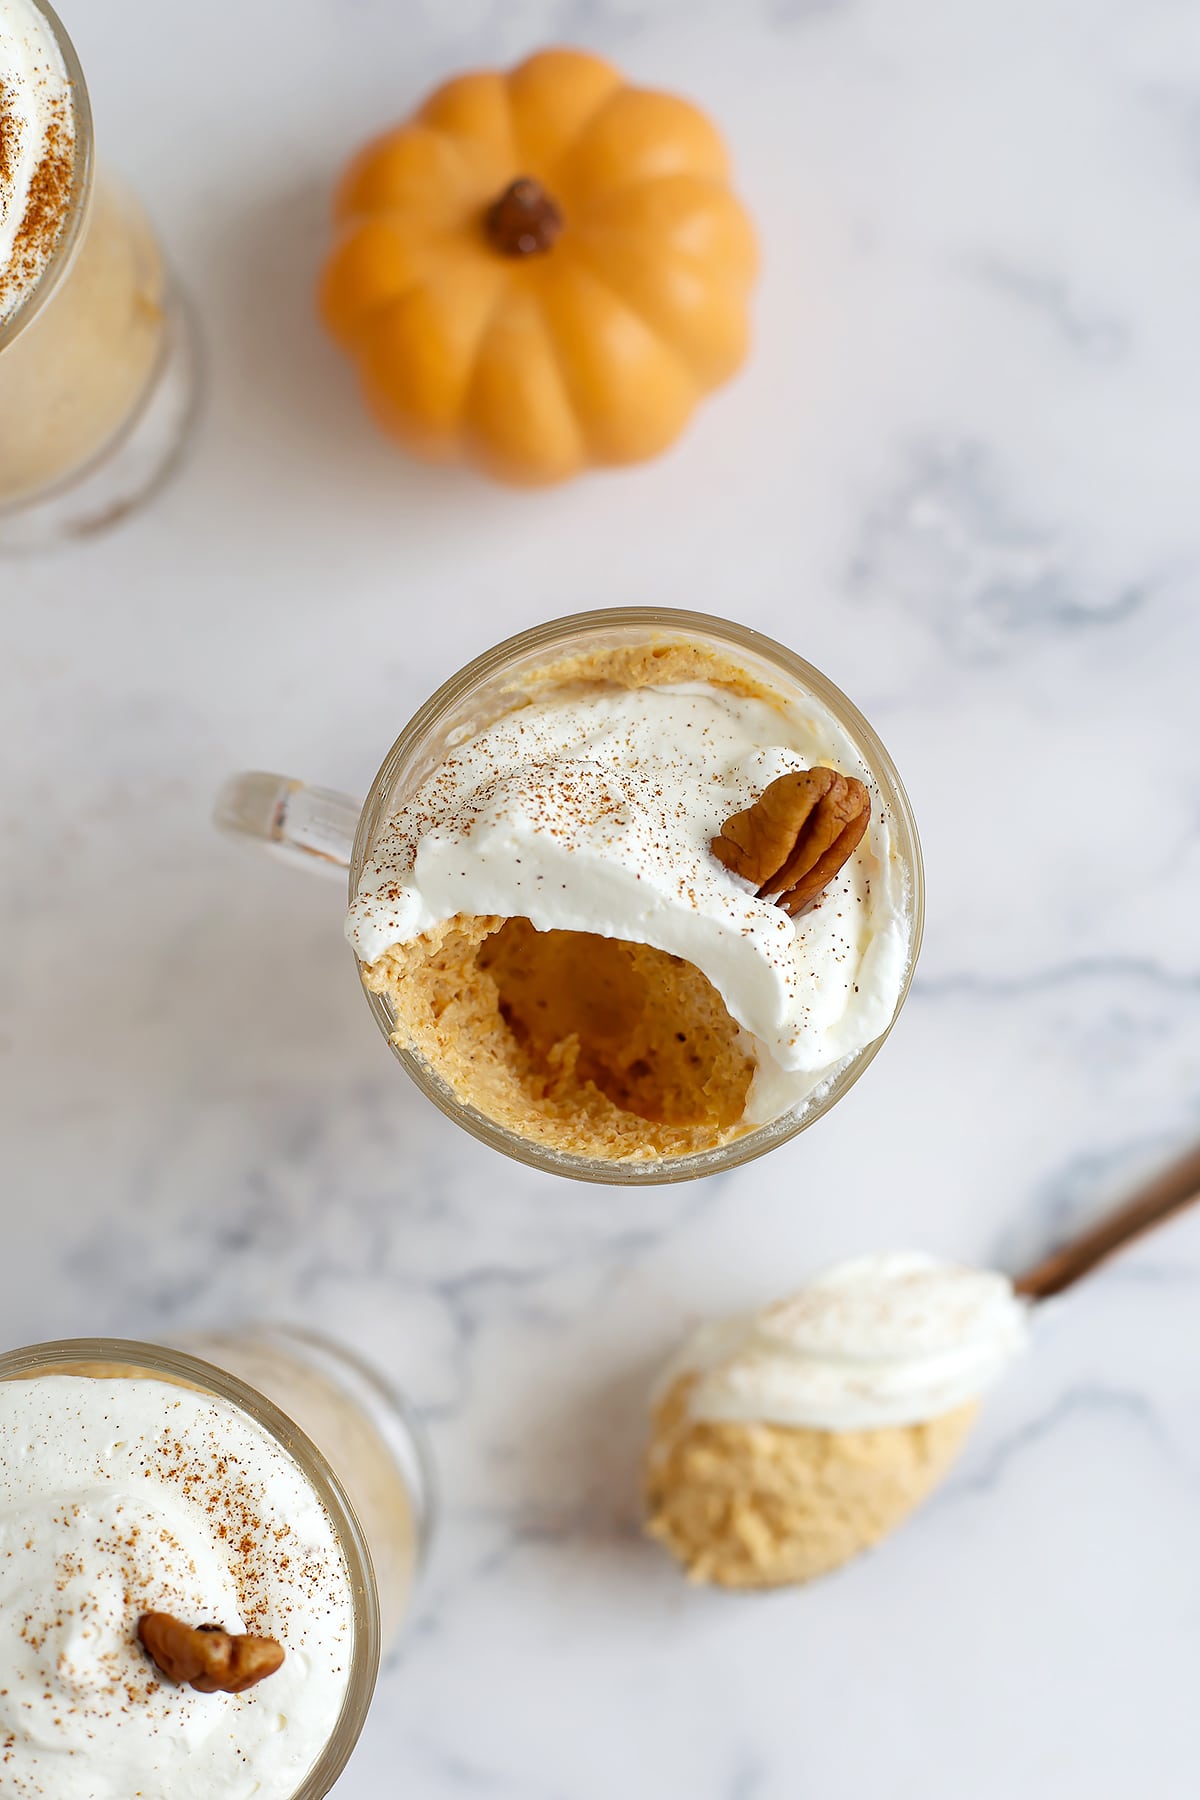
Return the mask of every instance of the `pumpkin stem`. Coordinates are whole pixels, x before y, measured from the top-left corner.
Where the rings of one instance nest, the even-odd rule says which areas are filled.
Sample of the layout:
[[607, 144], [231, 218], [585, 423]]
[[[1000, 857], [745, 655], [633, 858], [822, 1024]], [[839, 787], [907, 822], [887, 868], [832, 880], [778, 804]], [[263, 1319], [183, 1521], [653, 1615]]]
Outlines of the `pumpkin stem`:
[[562, 231], [565, 222], [561, 210], [539, 182], [527, 175], [514, 180], [487, 209], [484, 220], [485, 232], [491, 246], [503, 255], [521, 257], [543, 253], [551, 249]]

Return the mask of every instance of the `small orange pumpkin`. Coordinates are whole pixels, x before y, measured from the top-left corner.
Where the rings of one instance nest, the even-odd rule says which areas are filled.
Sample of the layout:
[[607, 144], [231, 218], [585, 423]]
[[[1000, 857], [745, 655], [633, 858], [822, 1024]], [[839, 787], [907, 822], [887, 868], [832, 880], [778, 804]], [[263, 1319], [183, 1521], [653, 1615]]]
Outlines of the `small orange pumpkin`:
[[697, 109], [680, 98], [630, 86], [608, 62], [582, 52], [549, 49], [510, 71], [467, 74], [438, 89], [410, 122], [368, 144], [347, 169], [336, 198], [337, 241], [323, 276], [320, 304], [328, 329], [357, 361], [367, 402], [384, 427], [412, 451], [439, 461], [471, 461], [501, 479], [528, 484], [557, 482], [591, 465], [630, 463], [655, 455], [676, 439], [701, 395], [732, 375], [747, 352], [747, 301], [757, 265], [753, 229], [730, 189], [727, 155], [717, 131]]

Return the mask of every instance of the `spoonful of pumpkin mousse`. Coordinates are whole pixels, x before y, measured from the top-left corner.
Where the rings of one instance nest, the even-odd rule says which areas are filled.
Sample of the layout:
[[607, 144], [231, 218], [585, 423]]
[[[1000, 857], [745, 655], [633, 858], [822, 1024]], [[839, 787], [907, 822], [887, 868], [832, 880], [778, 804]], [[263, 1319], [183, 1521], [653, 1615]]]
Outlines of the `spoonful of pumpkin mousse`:
[[1069, 1288], [1136, 1238], [1200, 1199], [1199, 1149], [1146, 1186], [1111, 1216], [1018, 1277], [946, 1263], [918, 1252], [888, 1252], [846, 1261], [813, 1278], [795, 1294], [760, 1310], [700, 1326], [668, 1365], [657, 1388], [644, 1474], [647, 1528], [697, 1582], [750, 1591], [803, 1583], [839, 1568], [897, 1527], [945, 1477], [978, 1415], [981, 1399], [1029, 1344], [1036, 1307]]

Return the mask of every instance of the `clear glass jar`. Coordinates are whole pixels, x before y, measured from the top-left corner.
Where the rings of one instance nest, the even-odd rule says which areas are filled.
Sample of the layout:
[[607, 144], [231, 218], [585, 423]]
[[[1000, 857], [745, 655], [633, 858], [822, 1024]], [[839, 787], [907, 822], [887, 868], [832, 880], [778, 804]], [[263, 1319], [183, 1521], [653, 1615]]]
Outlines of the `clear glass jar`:
[[410, 1405], [381, 1375], [347, 1349], [318, 1334], [289, 1325], [258, 1325], [230, 1331], [180, 1338], [178, 1348], [224, 1369], [276, 1403], [305, 1433], [340, 1478], [368, 1542], [379, 1598], [382, 1643], [385, 1651], [396, 1638], [427, 1551], [435, 1509], [433, 1467], [422, 1425]]
[[35, 283], [0, 325], [0, 550], [28, 550], [94, 531], [125, 514], [154, 489], [174, 464], [194, 413], [198, 384], [194, 333], [183, 301], [167, 270], [156, 238], [137, 200], [110, 177], [95, 178], [92, 125], [86, 83], [74, 49], [54, 11], [41, 0], [29, 0], [55, 36], [70, 80], [75, 136], [71, 191], [57, 243]]
[[405, 1609], [413, 1578], [427, 1552], [433, 1524], [433, 1475], [423, 1435], [409, 1408], [377, 1375], [337, 1344], [287, 1327], [254, 1328], [192, 1339], [187, 1349], [118, 1339], [74, 1339], [38, 1344], [0, 1356], [0, 1382], [53, 1374], [152, 1379], [189, 1386], [238, 1408], [277, 1441], [297, 1465], [331, 1520], [345, 1565], [354, 1609], [350, 1678], [339, 1719], [321, 1755], [294, 1794], [293, 1800], [323, 1800], [340, 1776], [358, 1740], [371, 1703], [381, 1656]]
[[[218, 798], [214, 819], [221, 829], [263, 841], [285, 856], [338, 871], [348, 868], [351, 899], [383, 822], [408, 800], [453, 748], [520, 703], [523, 680], [544, 667], [583, 653], [647, 644], [692, 643], [729, 657], [786, 699], [817, 698], [845, 732], [863, 760], [890, 816], [896, 857], [903, 867], [908, 903], [908, 961], [892, 1024], [907, 995], [921, 940], [924, 911], [923, 865], [912, 810], [893, 762], [867, 721], [826, 677], [787, 648], [746, 627], [704, 614], [668, 608], [617, 608], [572, 615], [521, 633], [475, 659], [434, 694], [410, 721], [387, 755], [362, 806], [348, 797], [273, 774], [250, 772], [232, 778]], [[422, 1057], [392, 1036], [397, 1022], [385, 996], [363, 989], [377, 1023], [406, 1072], [446, 1115], [493, 1149], [532, 1167], [582, 1180], [618, 1185], [649, 1185], [689, 1180], [726, 1171], [772, 1150], [815, 1123], [851, 1088], [882, 1046], [887, 1031], [855, 1055], [803, 1106], [712, 1150], [633, 1163], [569, 1155], [522, 1138], [464, 1103]]]

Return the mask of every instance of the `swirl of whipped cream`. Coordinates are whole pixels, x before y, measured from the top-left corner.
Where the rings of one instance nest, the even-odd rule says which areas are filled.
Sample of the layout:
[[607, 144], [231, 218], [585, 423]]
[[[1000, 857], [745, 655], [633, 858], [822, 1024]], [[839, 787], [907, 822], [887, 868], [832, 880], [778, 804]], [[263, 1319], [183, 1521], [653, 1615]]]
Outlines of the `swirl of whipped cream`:
[[948, 1264], [918, 1252], [889, 1252], [844, 1262], [816, 1277], [792, 1297], [758, 1311], [700, 1327], [668, 1369], [663, 1389], [685, 1376], [693, 1378], [686, 1407], [691, 1420], [750, 1422], [843, 1431], [906, 1426], [941, 1416], [979, 1397], [1027, 1345], [1029, 1312], [1005, 1275]]
[[[219, 1398], [150, 1378], [111, 1379], [47, 1374], [0, 1382], [0, 1795], [54, 1800], [129, 1800], [134, 1794], [201, 1800], [217, 1795], [284, 1800], [295, 1794], [336, 1726], [348, 1685], [353, 1639], [353, 1595], [333, 1522], [298, 1464], [258, 1423]], [[244, 1695], [202, 1694], [159, 1678], [137, 1641], [137, 1621], [146, 1610], [276, 1637], [287, 1650], [282, 1669]]]
[[870, 771], [842, 727], [814, 698], [784, 706], [700, 683], [554, 696], [517, 709], [456, 748], [380, 831], [350, 909], [346, 933], [364, 964], [459, 913], [527, 917], [538, 930], [568, 930], [645, 943], [694, 963], [720, 993], [731, 1016], [752, 1037], [757, 1066], [745, 1123], [764, 1123], [803, 1103], [848, 1060], [885, 1032], [895, 1012], [910, 956], [909, 886], [886, 807], [877, 804], [866, 837], [820, 901], [795, 920], [716, 860], [709, 846], [725, 819], [748, 806], [780, 775], [824, 761], [873, 785]]

